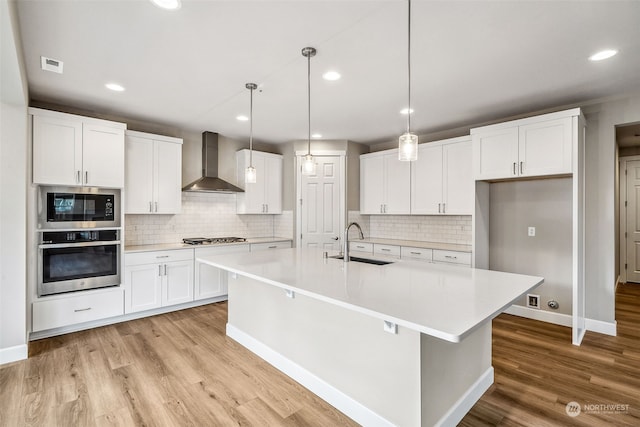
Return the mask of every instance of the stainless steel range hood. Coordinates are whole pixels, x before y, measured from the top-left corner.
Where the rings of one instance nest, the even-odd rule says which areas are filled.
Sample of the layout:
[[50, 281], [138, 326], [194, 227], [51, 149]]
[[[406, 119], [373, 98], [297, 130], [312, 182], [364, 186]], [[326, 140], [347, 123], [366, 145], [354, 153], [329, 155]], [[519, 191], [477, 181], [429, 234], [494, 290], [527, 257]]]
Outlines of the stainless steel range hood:
[[181, 191], [198, 192], [218, 192], [227, 193], [244, 192], [244, 190], [223, 180], [218, 177], [218, 133], [205, 131], [202, 135], [202, 177], [184, 187]]

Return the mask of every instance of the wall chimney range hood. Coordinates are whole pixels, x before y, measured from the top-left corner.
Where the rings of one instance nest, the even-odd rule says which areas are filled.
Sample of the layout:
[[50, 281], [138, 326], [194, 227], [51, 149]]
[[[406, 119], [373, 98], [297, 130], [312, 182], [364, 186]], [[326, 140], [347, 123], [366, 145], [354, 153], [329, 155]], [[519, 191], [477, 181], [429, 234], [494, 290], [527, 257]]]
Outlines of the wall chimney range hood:
[[205, 131], [202, 135], [202, 177], [184, 187], [181, 191], [196, 192], [208, 192], [229, 193], [244, 192], [244, 190], [223, 180], [218, 177], [218, 134], [213, 132]]

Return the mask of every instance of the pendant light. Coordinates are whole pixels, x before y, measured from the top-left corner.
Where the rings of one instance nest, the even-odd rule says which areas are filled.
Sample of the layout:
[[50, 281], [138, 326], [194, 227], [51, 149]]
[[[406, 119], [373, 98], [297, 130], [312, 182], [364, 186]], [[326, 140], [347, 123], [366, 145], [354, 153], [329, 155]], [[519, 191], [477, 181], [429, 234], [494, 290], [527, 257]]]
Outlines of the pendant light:
[[253, 92], [258, 86], [254, 83], [248, 83], [244, 86], [250, 90], [250, 114], [249, 118], [250, 124], [250, 148], [249, 165], [245, 171], [245, 183], [256, 183], [256, 170], [253, 166], [252, 161], [252, 155], [253, 123], [252, 113], [253, 111]]
[[302, 164], [302, 175], [316, 175], [316, 163], [314, 158], [311, 154], [310, 148], [311, 140], [311, 109], [310, 76], [310, 58], [316, 55], [317, 52], [315, 48], [311, 47], [306, 47], [302, 49], [302, 55], [307, 58], [308, 66], [308, 71], [307, 75], [308, 79], [308, 153], [304, 157]]
[[418, 136], [411, 133], [410, 129], [411, 123], [411, 43], [411, 0], [408, 0], [408, 48], [407, 52], [408, 78], [408, 94], [407, 117], [407, 131], [399, 137], [399, 148], [398, 157], [400, 161], [413, 161], [417, 160], [418, 152]]

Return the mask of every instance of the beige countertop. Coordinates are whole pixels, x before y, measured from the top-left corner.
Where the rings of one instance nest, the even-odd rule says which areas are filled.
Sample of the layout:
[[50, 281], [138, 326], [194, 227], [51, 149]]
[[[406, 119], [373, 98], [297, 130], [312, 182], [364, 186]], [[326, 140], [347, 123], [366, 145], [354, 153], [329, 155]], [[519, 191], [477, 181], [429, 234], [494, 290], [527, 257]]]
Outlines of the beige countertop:
[[198, 247], [228, 246], [237, 245], [241, 245], [261, 243], [267, 243], [287, 241], [291, 241], [291, 238], [279, 237], [263, 237], [259, 238], [249, 238], [244, 242], [197, 245], [190, 245], [179, 242], [174, 243], [162, 244], [136, 245], [131, 245], [125, 246], [125, 253], [145, 252], [154, 251], [185, 249], [192, 249]]
[[403, 240], [380, 238], [366, 238], [362, 240], [349, 240], [352, 241], [359, 241], [377, 244], [384, 244], [397, 246], [414, 247], [428, 249], [446, 250], [471, 253], [472, 249], [471, 245], [442, 243], [434, 242]]

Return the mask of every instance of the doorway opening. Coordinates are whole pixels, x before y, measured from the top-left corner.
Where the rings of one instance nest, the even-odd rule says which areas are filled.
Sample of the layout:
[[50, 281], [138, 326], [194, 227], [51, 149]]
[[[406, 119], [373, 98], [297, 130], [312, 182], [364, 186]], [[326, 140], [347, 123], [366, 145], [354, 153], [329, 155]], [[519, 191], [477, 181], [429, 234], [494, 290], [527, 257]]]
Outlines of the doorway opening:
[[619, 261], [618, 266], [617, 283], [621, 282], [640, 283], [640, 122], [616, 126], [617, 157], [619, 161], [618, 201], [616, 205], [619, 212], [616, 223], [617, 234], [619, 243], [616, 247], [616, 257]]

